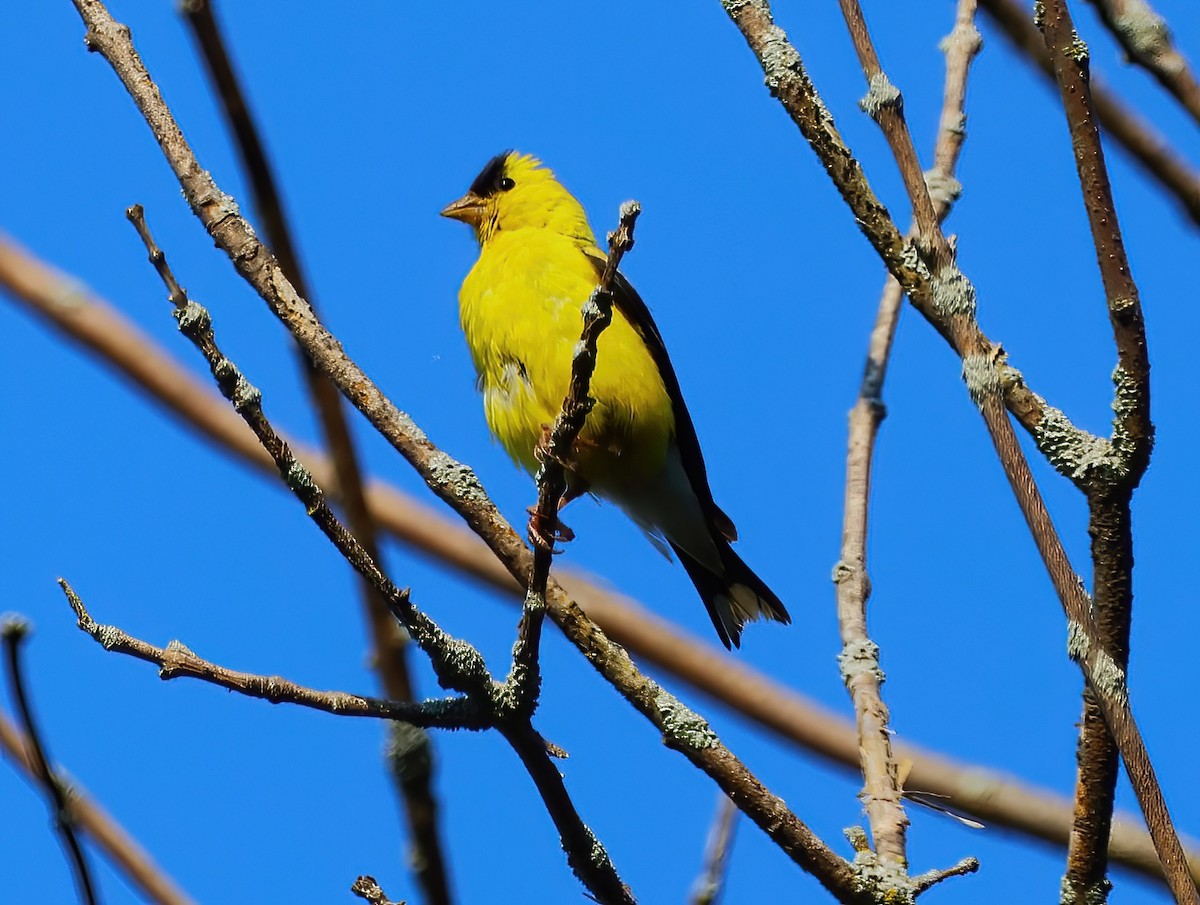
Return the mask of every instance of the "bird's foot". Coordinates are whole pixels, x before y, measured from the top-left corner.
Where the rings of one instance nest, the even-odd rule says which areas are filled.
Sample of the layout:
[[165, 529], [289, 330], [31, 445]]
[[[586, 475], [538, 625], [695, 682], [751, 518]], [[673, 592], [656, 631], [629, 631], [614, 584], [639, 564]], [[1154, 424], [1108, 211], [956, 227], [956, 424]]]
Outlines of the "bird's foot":
[[529, 519], [527, 531], [527, 535], [531, 543], [537, 547], [552, 552], [560, 552], [555, 549], [555, 543], [567, 543], [575, 539], [575, 534], [569, 527], [556, 518], [552, 519], [543, 518], [539, 513], [536, 506], [528, 508]]

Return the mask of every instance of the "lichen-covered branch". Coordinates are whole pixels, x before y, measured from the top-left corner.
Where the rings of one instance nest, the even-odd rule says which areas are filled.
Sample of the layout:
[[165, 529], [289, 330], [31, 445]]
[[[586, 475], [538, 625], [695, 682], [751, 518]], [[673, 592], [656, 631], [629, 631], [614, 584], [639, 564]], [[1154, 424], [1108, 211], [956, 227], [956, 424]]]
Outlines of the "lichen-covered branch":
[[[850, 415], [841, 557], [833, 575], [837, 588], [838, 618], [843, 647], [839, 663], [854, 705], [864, 781], [863, 798], [878, 858], [901, 877], [907, 876], [906, 831], [908, 821], [903, 808], [903, 792], [892, 748], [888, 712], [880, 691], [883, 680], [878, 647], [870, 638], [867, 626], [867, 602], [871, 589], [865, 562], [872, 462], [877, 434], [885, 413], [881, 392], [902, 300], [900, 284], [889, 276], [871, 336], [859, 397]], [[930, 202], [930, 214], [939, 223], [960, 191], [953, 172], [965, 133], [964, 101], [967, 70], [981, 43], [974, 25], [975, 0], [960, 0], [954, 31], [946, 38], [947, 74], [934, 169], [922, 176], [914, 155], [906, 170], [922, 178], [921, 196]], [[872, 93], [886, 80], [871, 42], [860, 7], [851, 0], [841, 3]], [[900, 116], [898, 92], [893, 106], [886, 110], [869, 101], [863, 104], [879, 122], [890, 122], [889, 133], [896, 134], [894, 118]], [[929, 237], [931, 228], [927, 223], [923, 231]]]

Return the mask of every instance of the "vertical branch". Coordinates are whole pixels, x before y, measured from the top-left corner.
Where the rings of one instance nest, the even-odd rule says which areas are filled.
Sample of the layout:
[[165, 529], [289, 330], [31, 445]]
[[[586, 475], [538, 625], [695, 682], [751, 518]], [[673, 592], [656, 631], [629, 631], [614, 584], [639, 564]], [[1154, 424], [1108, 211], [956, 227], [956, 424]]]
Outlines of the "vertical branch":
[[[1084, 487], [1089, 502], [1089, 532], [1092, 543], [1094, 615], [1099, 643], [1120, 669], [1127, 671], [1132, 610], [1132, 534], [1130, 504], [1132, 494], [1149, 463], [1154, 431], [1150, 416], [1150, 372], [1143, 313], [1122, 238], [1091, 98], [1087, 47], [1077, 35], [1065, 0], [1046, 0], [1040, 22], [1068, 124], [1084, 202], [1104, 288], [1117, 353], [1111, 466], [1097, 471]], [[1093, 689], [1085, 688], [1077, 754], [1078, 768], [1075, 795], [1075, 813], [1063, 886], [1064, 900], [1097, 902], [1105, 900], [1111, 885], [1107, 878], [1109, 840], [1119, 763], [1118, 750]]]
[[566, 469], [573, 459], [574, 444], [595, 402], [589, 395], [590, 382], [595, 368], [599, 336], [611, 324], [612, 300], [611, 285], [623, 256], [634, 246], [633, 229], [642, 209], [635, 200], [621, 205], [618, 227], [609, 237], [609, 253], [598, 283], [582, 308], [583, 328], [572, 361], [568, 391], [553, 425], [536, 452], [540, 463], [536, 479], [538, 498], [530, 517], [528, 533], [533, 546], [533, 559], [509, 682], [521, 707], [530, 708], [536, 704], [539, 672], [538, 647], [555, 541], [559, 532], [558, 512], [567, 490]]
[[[906, 817], [902, 803], [903, 793], [891, 744], [888, 710], [882, 699], [879, 648], [868, 635], [866, 606], [871, 589], [866, 566], [866, 545], [872, 461], [878, 430], [886, 412], [881, 393], [903, 296], [899, 283], [889, 275], [872, 332], [859, 397], [850, 415], [841, 557], [833, 575], [837, 588], [838, 622], [844, 649], [839, 659], [843, 676], [854, 705], [859, 739], [860, 761], [865, 783], [863, 797], [877, 856], [884, 862], [906, 870]], [[982, 42], [974, 25], [975, 0], [960, 0], [954, 29], [944, 42], [947, 66], [942, 115], [936, 146], [934, 169], [923, 178], [930, 188], [918, 194], [931, 202], [930, 214], [940, 223], [960, 191], [953, 174], [965, 134], [964, 103], [967, 71]], [[887, 81], [870, 42], [860, 8], [851, 0], [842, 1], [873, 94]]]
[[[264, 233], [282, 269], [302, 296], [315, 306], [314, 294], [306, 279], [284, 209], [282, 197], [260, 135], [230, 57], [210, 0], [184, 0], [180, 8], [197, 44], [236, 144]], [[438, 828], [438, 804], [432, 788], [432, 749], [427, 733], [419, 728], [393, 731], [386, 753], [405, 805], [413, 849], [412, 863], [427, 901], [433, 905], [447, 905], [451, 900], [447, 870]], [[303, 372], [329, 451], [348, 525], [373, 561], [380, 562], [377, 527], [365, 500], [361, 468], [338, 389], [301, 353]], [[392, 618], [384, 600], [360, 577], [360, 585], [365, 614], [373, 642], [372, 660], [388, 698], [412, 702], [415, 698], [406, 652], [408, 639], [401, 626]]]

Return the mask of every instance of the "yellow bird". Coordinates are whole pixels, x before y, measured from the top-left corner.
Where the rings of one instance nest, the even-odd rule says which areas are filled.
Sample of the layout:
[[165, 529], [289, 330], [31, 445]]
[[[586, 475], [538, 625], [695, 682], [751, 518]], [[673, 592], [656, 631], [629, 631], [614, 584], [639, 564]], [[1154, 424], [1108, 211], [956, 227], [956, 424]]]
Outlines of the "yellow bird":
[[[582, 306], [597, 285], [607, 256], [596, 244], [583, 207], [536, 158], [508, 151], [489, 161], [463, 196], [440, 213], [472, 226], [481, 252], [460, 290], [460, 319], [476, 370], [489, 429], [514, 460], [533, 475], [537, 469], [536, 449], [560, 410], [568, 389], [572, 358], [582, 330]], [[573, 450], [565, 501], [590, 492], [615, 502], [640, 526], [665, 556], [675, 552], [695, 585], [725, 646], [738, 645], [744, 623], [762, 617], [788, 624], [791, 619], [780, 600], [731, 548], [737, 529], [713, 500], [698, 439], [662, 339], [646, 305], [619, 272], [613, 284], [614, 304], [612, 323], [600, 336], [590, 395], [596, 400]]]

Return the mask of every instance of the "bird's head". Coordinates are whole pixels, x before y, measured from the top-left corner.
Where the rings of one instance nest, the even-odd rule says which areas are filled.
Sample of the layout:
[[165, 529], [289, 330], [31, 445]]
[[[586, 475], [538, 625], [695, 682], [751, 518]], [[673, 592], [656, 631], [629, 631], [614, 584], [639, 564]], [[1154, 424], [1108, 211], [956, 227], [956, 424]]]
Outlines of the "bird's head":
[[529, 155], [506, 151], [491, 159], [476, 178], [465, 195], [442, 210], [441, 215], [471, 224], [482, 247], [497, 233], [526, 228], [548, 229], [593, 245], [594, 239], [582, 206], [556, 179], [552, 171], [544, 167], [539, 160]]

